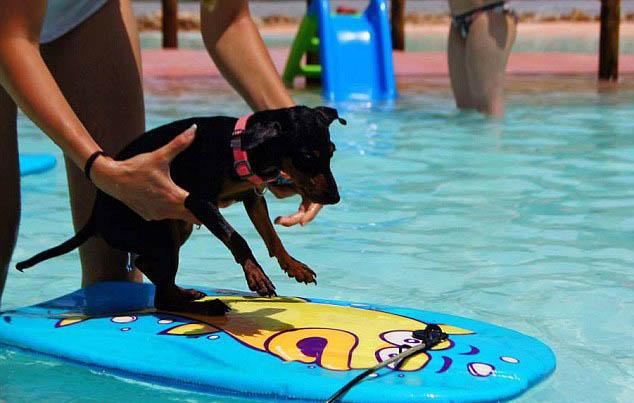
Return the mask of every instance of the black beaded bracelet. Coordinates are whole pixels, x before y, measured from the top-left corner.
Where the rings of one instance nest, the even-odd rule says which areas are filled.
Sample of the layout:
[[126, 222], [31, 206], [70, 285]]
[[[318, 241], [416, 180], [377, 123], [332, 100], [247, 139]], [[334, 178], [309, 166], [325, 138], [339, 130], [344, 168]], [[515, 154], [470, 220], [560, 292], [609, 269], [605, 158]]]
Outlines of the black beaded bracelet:
[[90, 175], [91, 170], [94, 163], [96, 159], [100, 156], [107, 156], [105, 152], [103, 150], [99, 150], [99, 151], [94, 152], [87, 160], [85, 164], [84, 171], [85, 176], [88, 180], [92, 182]]

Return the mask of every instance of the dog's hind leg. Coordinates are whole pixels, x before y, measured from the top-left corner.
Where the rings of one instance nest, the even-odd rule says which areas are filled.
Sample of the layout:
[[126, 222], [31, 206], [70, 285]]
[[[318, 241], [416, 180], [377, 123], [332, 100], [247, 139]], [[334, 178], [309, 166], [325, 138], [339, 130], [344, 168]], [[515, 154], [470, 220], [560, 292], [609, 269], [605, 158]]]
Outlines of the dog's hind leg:
[[[184, 221], [178, 220], [170, 220], [169, 224], [172, 232], [172, 237], [179, 249], [184, 244], [191, 234], [193, 230], [193, 225]], [[198, 290], [194, 289], [187, 289], [177, 286], [179, 290], [183, 295], [187, 299], [192, 301], [204, 298], [206, 294]], [[177, 257], [178, 255], [178, 249], [177, 251]], [[174, 273], [175, 278], [176, 273]]]
[[149, 255], [145, 255], [139, 256], [136, 261], [137, 268], [147, 276], [156, 287], [154, 302], [155, 308], [160, 310], [176, 312], [187, 312], [213, 316], [222, 315], [229, 311], [229, 307], [218, 299], [199, 301], [195, 301], [205, 297], [207, 295], [194, 289], [184, 289], [175, 285], [175, 278], [179, 263], [178, 252], [180, 245], [172, 243], [170, 246], [161, 251], [162, 254], [160, 258]]
[[[170, 281], [155, 273], [155, 268], [160, 263], [156, 263], [156, 259], [147, 259], [142, 256], [138, 256], [135, 261], [134, 266], [147, 276], [153, 284], [162, 284], [161, 289], [177, 287], [174, 292], [179, 292], [184, 300], [189, 301], [194, 301], [206, 297], [205, 293], [195, 289], [187, 289], [177, 286], [174, 280]], [[152, 267], [152, 265], [156, 266]]]

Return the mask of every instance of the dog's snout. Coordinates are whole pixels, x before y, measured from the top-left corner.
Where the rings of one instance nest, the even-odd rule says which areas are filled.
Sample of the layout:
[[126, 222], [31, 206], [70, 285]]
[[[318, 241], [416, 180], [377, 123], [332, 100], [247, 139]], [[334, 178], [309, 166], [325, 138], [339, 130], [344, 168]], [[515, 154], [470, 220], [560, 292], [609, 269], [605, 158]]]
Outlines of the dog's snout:
[[332, 197], [330, 205], [331, 204], [337, 204], [340, 200], [340, 195], [337, 193]]
[[337, 189], [319, 192], [308, 192], [308, 198], [317, 203], [324, 205], [329, 205], [336, 204], [340, 201], [340, 197], [339, 193]]
[[335, 188], [336, 189], [332, 190], [326, 194], [323, 198], [323, 200], [322, 204], [337, 204], [340, 200], [340, 196], [338, 190]]

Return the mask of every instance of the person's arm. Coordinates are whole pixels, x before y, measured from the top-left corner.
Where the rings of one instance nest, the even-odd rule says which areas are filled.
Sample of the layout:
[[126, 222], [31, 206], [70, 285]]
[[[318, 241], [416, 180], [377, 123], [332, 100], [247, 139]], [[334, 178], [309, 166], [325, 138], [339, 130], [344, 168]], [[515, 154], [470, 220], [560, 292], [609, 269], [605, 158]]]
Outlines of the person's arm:
[[206, 48], [217, 66], [227, 80], [254, 110], [261, 110], [294, 106], [294, 102], [288, 93], [282, 82], [256, 26], [250, 15], [247, 0], [202, 0], [201, 5], [201, 31]]
[[[22, 111], [48, 135], [81, 170], [90, 156], [101, 148], [89, 134], [66, 100], [41, 56], [39, 49], [39, 38], [46, 8], [46, 0], [2, 0], [0, 11], [0, 84], [9, 94]], [[115, 161], [108, 157], [97, 157], [91, 172], [91, 179], [101, 189], [124, 202], [146, 219], [179, 218], [194, 222], [198, 222], [183, 205], [188, 193], [177, 187], [169, 177], [169, 161], [193, 141], [193, 129], [187, 134], [179, 135], [172, 143], [153, 153], [141, 155], [125, 161]]]
[[[293, 101], [281, 80], [256, 26], [250, 15], [247, 0], [201, 0], [201, 29], [204, 43], [210, 55], [223, 75], [254, 110], [276, 109], [294, 106]], [[275, 223], [286, 226], [298, 224], [303, 225], [311, 221], [321, 209], [321, 205], [303, 200], [296, 214], [276, 218]]]

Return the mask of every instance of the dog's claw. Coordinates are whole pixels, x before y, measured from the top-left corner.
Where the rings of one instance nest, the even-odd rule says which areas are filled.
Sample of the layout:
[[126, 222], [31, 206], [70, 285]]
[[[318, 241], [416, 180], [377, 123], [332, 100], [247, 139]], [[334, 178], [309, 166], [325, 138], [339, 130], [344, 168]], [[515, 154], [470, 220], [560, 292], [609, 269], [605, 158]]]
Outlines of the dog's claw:
[[232, 309], [219, 299], [215, 299], [211, 301], [200, 302], [201, 304], [205, 304], [206, 311], [206, 315], [212, 316], [223, 315]]
[[288, 255], [287, 257], [279, 259], [282, 270], [286, 272], [289, 277], [294, 278], [301, 283], [307, 284], [315, 282], [316, 284], [316, 273], [303, 263], [295, 259]]
[[194, 301], [199, 300], [207, 296], [207, 294], [201, 291], [194, 289], [186, 289], [179, 287], [178, 288], [178, 289], [182, 297], [186, 299], [188, 301]]
[[259, 295], [268, 297], [275, 296], [275, 287], [259, 265], [251, 260], [249, 260], [244, 263], [243, 267], [248, 286], [250, 290], [255, 292]]

